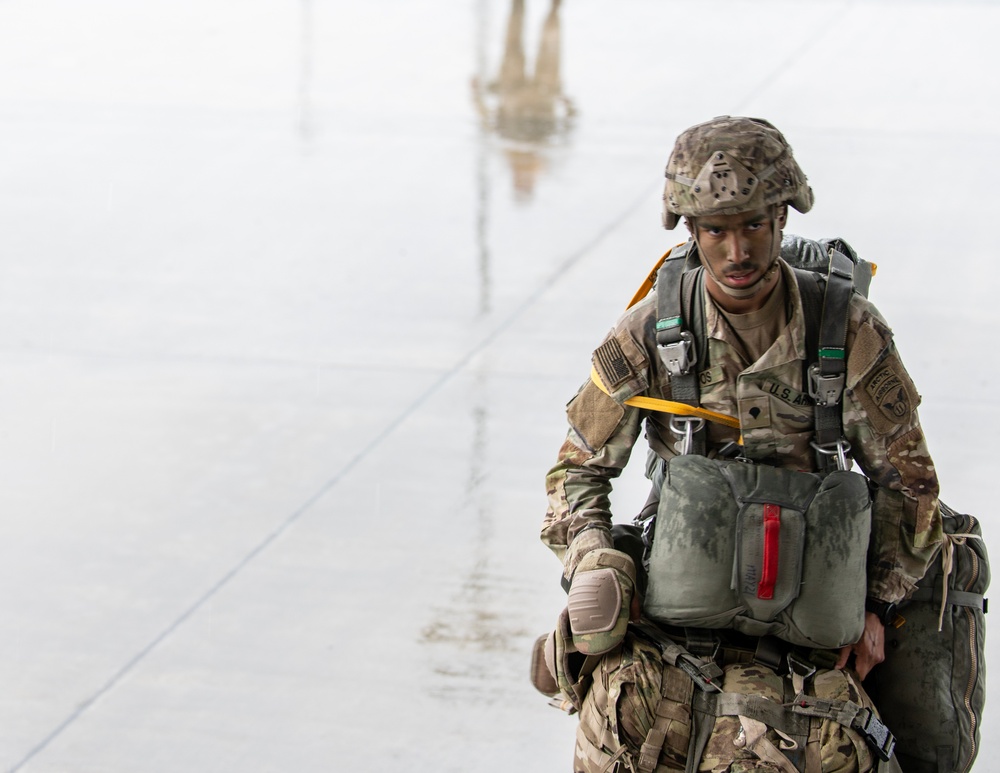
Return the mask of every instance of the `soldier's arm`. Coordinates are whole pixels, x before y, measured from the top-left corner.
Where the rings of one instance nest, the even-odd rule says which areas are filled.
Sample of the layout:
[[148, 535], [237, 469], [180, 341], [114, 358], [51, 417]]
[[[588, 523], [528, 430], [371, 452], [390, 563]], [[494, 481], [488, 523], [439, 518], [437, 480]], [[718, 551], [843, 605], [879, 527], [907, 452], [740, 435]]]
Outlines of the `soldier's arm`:
[[612, 518], [609, 499], [613, 479], [618, 477], [627, 462], [640, 430], [641, 418], [639, 409], [621, 406], [589, 381], [570, 403], [566, 412], [571, 427], [560, 450], [557, 462], [546, 477], [548, 506], [541, 532], [541, 540], [563, 561], [565, 581], [569, 580], [581, 558], [593, 549], [613, 547], [610, 531]]
[[593, 354], [592, 366], [604, 389], [588, 380], [566, 408], [569, 430], [556, 464], [547, 475], [548, 507], [541, 533], [542, 540], [564, 563], [564, 580], [568, 582], [581, 558], [593, 549], [613, 547], [610, 532], [612, 518], [609, 498], [613, 481], [626, 465], [641, 428], [643, 411], [622, 404], [629, 398], [644, 393], [649, 383], [649, 355], [639, 342], [646, 340], [655, 308], [651, 297], [628, 311]]
[[917, 409], [920, 398], [894, 346], [889, 328], [874, 312], [858, 326], [848, 363], [848, 386], [844, 400], [844, 427], [854, 457], [868, 477], [879, 486], [873, 508], [872, 536], [868, 564], [868, 596], [886, 602], [899, 602], [913, 589], [937, 551], [942, 535], [938, 498], [939, 488], [936, 472], [920, 425]]

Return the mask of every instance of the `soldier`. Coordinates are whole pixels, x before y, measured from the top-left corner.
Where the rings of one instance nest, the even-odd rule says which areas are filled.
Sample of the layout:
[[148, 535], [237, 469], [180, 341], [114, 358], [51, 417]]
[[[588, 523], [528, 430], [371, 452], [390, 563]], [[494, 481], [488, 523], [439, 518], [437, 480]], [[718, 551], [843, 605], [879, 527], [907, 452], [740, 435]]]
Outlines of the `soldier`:
[[[936, 475], [917, 416], [918, 394], [900, 359], [887, 322], [863, 295], [846, 291], [840, 345], [819, 344], [820, 363], [810, 362], [816, 304], [809, 280], [779, 256], [789, 207], [808, 213], [814, 196], [783, 135], [765, 120], [724, 116], [690, 128], [679, 136], [665, 170], [664, 226], [672, 230], [683, 217], [691, 241], [670, 253], [673, 274], [660, 271], [654, 290], [627, 310], [592, 356], [592, 376], [568, 405], [569, 433], [547, 478], [549, 506], [540, 536], [562, 561], [569, 608], [549, 652], [550, 668], [569, 651], [605, 658], [594, 670], [577, 745], [576, 771], [598, 770], [616, 754], [636, 753], [639, 742], [659, 741], [659, 750], [641, 768], [724, 770], [737, 758], [744, 769], [781, 770], [799, 755], [791, 770], [826, 770], [828, 752], [863, 737], [880, 756], [890, 752], [859, 681], [884, 658], [884, 626], [921, 577], [942, 539]], [[767, 694], [780, 707], [793, 694], [834, 698], [862, 713], [847, 720], [812, 712], [846, 734], [794, 748], [775, 739], [775, 724], [763, 731], [737, 709], [717, 709], [712, 737], [683, 718], [699, 715], [697, 701], [659, 725], [662, 736], [648, 737], [663, 706], [672, 666], [647, 657], [650, 646], [664, 656], [675, 645], [683, 653], [672, 660], [719, 666], [718, 690]], [[608, 495], [643, 429], [650, 449], [646, 472], [653, 482], [645, 557], [614, 536]], [[623, 717], [621, 696], [640, 692], [640, 679], [612, 686], [625, 665], [633, 672], [655, 660], [654, 697], [630, 702], [646, 709]], [[868, 770], [873, 762], [858, 743], [847, 769]], [[704, 734], [692, 765], [681, 748], [693, 732]], [[641, 614], [647, 637], [625, 633]], [[826, 282], [829, 297], [839, 281], [836, 268]], [[865, 476], [847, 472], [853, 460]], [[577, 682], [578, 699], [590, 682]]]

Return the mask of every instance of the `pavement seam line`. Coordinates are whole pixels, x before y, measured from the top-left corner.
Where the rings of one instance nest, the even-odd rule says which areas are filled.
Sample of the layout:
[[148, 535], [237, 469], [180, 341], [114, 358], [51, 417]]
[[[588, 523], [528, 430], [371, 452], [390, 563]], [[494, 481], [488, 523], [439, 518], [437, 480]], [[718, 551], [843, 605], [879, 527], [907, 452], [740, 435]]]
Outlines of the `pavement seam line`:
[[[84, 701], [18, 762], [8, 772], [15, 773], [44, 750], [102, 697], [115, 688], [132, 670], [216, 595], [249, 564], [272, 544], [357, 466], [432, 396], [467, 366], [474, 356], [494, 341], [543, 296], [562, 276], [623, 223], [650, 195], [648, 187], [589, 241], [562, 261], [551, 275], [544, 281], [449, 369], [394, 419], [354, 457], [224, 575], [165, 629], [136, 654], [100, 688]], [[776, 78], [817, 42], [818, 38], [809, 38], [750, 93], [755, 94], [771, 85]], [[848, 3], [837, 16], [851, 12], [853, 3]], [[741, 102], [741, 109], [749, 105], [752, 96]], [[828, 34], [834, 25], [824, 25], [824, 33]]]
[[381, 445], [396, 429], [469, 364], [476, 355], [495, 340], [529, 309], [570, 269], [613, 232], [645, 202], [650, 194], [648, 187], [642, 193], [587, 242], [563, 260], [549, 276], [517, 306], [502, 319], [394, 419], [360, 451], [269, 534], [252, 549], [170, 624], [134, 655], [98, 689], [78, 704], [75, 709], [17, 762], [8, 769], [8, 773], [16, 773], [41, 753], [105, 695], [110, 692], [148, 656], [225, 587], [247, 566], [288, 530], [347, 475]]
[[[624, 222], [646, 199], [650, 192], [645, 188], [641, 195], [588, 242], [571, 254], [557, 266], [556, 270], [448, 370], [388, 425], [336, 474], [324, 484], [280, 525], [259, 543], [218, 581], [165, 629], [135, 655], [99, 689], [83, 702], [17, 763], [8, 772], [15, 773], [46, 748], [103, 696], [115, 688], [133, 669], [189, 619], [258, 556], [262, 553], [383, 442], [401, 424], [449, 381], [466, 367], [473, 357], [503, 333], [573, 266]], [[753, 90], [753, 94], [769, 86], [779, 75], [815, 43], [816, 39], [808, 39]], [[841, 13], [849, 12], [852, 4], [848, 3]], [[749, 98], [741, 104], [741, 109], [750, 103]]]

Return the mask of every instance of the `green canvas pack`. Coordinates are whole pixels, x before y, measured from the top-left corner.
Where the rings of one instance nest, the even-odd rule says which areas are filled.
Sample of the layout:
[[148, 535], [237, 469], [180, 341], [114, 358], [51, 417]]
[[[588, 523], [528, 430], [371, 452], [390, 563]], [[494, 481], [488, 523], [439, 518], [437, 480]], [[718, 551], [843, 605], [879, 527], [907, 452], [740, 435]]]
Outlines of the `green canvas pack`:
[[864, 684], [897, 740], [897, 754], [906, 773], [964, 773], [970, 770], [979, 750], [981, 720], [985, 701], [985, 594], [990, 578], [988, 557], [979, 523], [974, 517], [956, 512], [942, 502], [941, 506], [946, 545], [906, 604], [898, 610], [904, 622], [897, 628], [886, 628], [886, 660], [875, 669]]
[[642, 611], [654, 620], [678, 627], [733, 629], [752, 636], [772, 635], [792, 644], [833, 650], [857, 640], [863, 631], [866, 587], [865, 568], [871, 521], [871, 500], [866, 478], [854, 472], [836, 471], [823, 476], [740, 461], [728, 461], [690, 455], [674, 457], [666, 467], [647, 565], [648, 583]]

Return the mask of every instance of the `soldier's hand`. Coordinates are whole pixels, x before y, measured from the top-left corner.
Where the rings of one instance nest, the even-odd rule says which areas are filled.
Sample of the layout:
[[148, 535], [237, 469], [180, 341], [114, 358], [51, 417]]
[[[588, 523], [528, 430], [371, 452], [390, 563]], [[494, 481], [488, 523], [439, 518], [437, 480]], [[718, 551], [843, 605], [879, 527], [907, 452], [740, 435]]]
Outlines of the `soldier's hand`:
[[581, 653], [597, 655], [608, 652], [620, 644], [625, 635], [630, 617], [638, 615], [635, 566], [631, 557], [621, 551], [605, 548], [589, 552], [581, 560], [574, 573], [567, 600], [567, 608], [574, 645]]
[[855, 657], [855, 670], [860, 678], [864, 680], [872, 668], [884, 660], [884, 627], [877, 615], [871, 612], [866, 612], [864, 629], [858, 642], [841, 648], [836, 668], [843, 669], [847, 664], [849, 657], [853, 653]]

